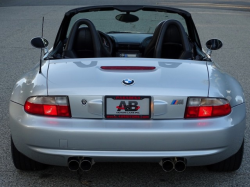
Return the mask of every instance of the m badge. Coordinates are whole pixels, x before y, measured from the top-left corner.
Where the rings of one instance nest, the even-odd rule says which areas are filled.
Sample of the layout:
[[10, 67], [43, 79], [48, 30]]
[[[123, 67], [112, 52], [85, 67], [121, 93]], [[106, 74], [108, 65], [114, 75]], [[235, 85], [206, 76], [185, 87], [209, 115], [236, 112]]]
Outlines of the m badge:
[[171, 103], [171, 105], [183, 105], [184, 101], [182, 100], [173, 100]]

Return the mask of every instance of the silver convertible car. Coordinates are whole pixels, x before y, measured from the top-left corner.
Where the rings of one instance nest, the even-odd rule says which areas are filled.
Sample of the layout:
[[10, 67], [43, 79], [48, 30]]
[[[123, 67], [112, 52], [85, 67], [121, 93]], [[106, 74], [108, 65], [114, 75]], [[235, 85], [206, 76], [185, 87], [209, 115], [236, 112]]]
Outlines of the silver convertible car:
[[240, 166], [242, 161], [244, 142], [244, 133], [246, 126], [246, 110], [244, 94], [241, 86], [234, 78], [222, 71], [210, 58], [212, 50], [216, 50], [222, 47], [222, 42], [217, 39], [212, 39], [206, 42], [207, 50], [202, 49], [198, 34], [190, 13], [183, 10], [173, 8], [156, 6], [143, 6], [107, 5], [77, 8], [66, 12], [58, 32], [52, 48], [47, 50], [48, 42], [44, 37], [35, 37], [30, 41], [33, 46], [42, 50], [40, 62], [31, 70], [21, 77], [15, 85], [12, 93], [9, 106], [11, 135], [11, 148], [13, 161], [16, 168], [22, 170], [35, 170], [42, 169], [47, 165], [67, 166], [72, 171], [82, 170], [87, 172], [95, 162], [158, 162], [165, 171], [175, 170], [179, 172], [184, 171], [187, 166], [205, 166], [214, 171], [236, 171]]

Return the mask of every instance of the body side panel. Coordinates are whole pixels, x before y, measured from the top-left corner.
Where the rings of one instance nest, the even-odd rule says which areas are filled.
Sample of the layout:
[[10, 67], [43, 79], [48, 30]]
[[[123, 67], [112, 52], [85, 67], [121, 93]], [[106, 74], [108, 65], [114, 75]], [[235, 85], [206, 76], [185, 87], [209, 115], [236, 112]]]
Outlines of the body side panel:
[[234, 78], [221, 70], [216, 64], [212, 62], [208, 62], [208, 68], [210, 85], [209, 92], [209, 97], [220, 97], [228, 99], [230, 103], [231, 107], [232, 107], [236, 106], [245, 102], [245, 99], [243, 90], [239, 82]]
[[40, 75], [39, 70], [40, 63], [36, 64], [34, 68], [25, 74], [18, 80], [13, 89], [10, 100], [19, 104], [24, 105], [24, 104], [28, 97], [32, 96], [43, 95], [47, 95], [47, 75], [49, 63], [49, 61], [44, 61], [41, 68], [42, 72]]

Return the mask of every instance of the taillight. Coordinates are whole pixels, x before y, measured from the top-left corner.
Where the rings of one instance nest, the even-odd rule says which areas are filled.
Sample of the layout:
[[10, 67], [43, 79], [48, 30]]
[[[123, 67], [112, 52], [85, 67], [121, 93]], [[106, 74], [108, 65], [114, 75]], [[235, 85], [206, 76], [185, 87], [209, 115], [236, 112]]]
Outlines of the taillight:
[[221, 98], [188, 98], [185, 114], [185, 118], [200, 118], [213, 117], [224, 116], [230, 114], [231, 110], [231, 107], [229, 101], [225, 99]]
[[25, 101], [24, 109], [27, 113], [31, 114], [47, 116], [69, 117], [71, 117], [70, 109], [68, 101], [68, 98], [64, 96], [53, 97], [49, 96], [38, 96], [36, 97], [32, 97], [28, 98], [26, 102]]

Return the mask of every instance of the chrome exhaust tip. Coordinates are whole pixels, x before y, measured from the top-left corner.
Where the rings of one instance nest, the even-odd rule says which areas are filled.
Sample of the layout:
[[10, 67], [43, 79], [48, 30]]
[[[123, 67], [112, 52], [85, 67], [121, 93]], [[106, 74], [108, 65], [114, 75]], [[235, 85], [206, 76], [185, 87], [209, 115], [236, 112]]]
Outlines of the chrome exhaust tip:
[[177, 172], [181, 172], [185, 171], [186, 167], [186, 164], [187, 162], [185, 158], [175, 158], [175, 166], [174, 167]]
[[78, 159], [76, 158], [70, 158], [68, 161], [68, 167], [70, 171], [77, 171], [79, 169], [79, 165], [80, 163]]
[[84, 158], [80, 161], [80, 165], [79, 166], [82, 171], [89, 171], [91, 169], [94, 162], [93, 161], [91, 158]]
[[166, 159], [162, 159], [159, 164], [163, 167], [162, 168], [165, 172], [169, 172], [173, 170], [174, 168], [174, 160], [171, 158], [164, 158]]

